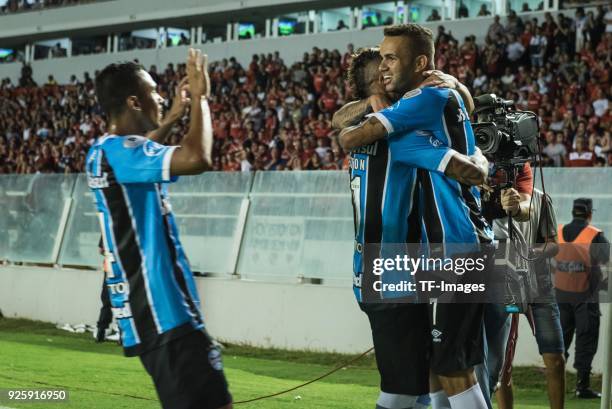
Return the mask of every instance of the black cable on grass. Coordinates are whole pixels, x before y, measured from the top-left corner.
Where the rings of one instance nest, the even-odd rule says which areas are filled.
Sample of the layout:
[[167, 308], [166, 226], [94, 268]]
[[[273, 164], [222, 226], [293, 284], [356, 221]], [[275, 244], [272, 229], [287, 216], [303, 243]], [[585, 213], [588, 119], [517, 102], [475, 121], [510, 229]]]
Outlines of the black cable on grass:
[[[243, 404], [275, 397], [301, 388], [323, 379], [344, 368], [360, 360], [374, 350], [374, 346], [356, 357], [349, 360], [338, 365], [331, 370], [311, 380], [291, 388], [275, 393], [241, 401], [233, 402], [233, 404]], [[54, 384], [45, 382], [17, 379], [0, 374], [0, 378], [8, 379], [8, 380], [26, 383], [31, 383], [44, 386], [65, 389], [69, 391], [74, 390], [104, 394], [122, 397], [126, 397], [135, 399], [151, 401], [157, 401], [157, 399], [134, 395], [129, 394], [95, 390], [87, 388], [77, 387], [71, 387], [64, 385]]]

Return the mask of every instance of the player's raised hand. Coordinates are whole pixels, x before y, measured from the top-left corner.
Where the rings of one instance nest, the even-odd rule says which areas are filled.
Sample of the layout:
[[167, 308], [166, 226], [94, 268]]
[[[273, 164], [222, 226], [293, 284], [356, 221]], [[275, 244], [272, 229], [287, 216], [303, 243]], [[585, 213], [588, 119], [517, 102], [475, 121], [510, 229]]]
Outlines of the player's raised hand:
[[459, 81], [453, 76], [442, 72], [438, 70], [427, 70], [422, 72], [426, 78], [424, 82], [420, 85], [421, 88], [426, 87], [447, 88], [456, 89]]
[[172, 121], [177, 121], [184, 115], [186, 108], [190, 103], [190, 99], [188, 95], [189, 87], [188, 81], [188, 77], [184, 77], [175, 88], [175, 93], [170, 110], [168, 111], [167, 120]]
[[208, 58], [207, 54], [202, 54], [202, 68], [203, 72], [204, 90], [202, 96], [207, 97], [211, 96], [210, 95], [210, 90], [211, 90], [209, 73], [208, 66]]
[[205, 74], [203, 66], [204, 64], [201, 51], [202, 50], [190, 48], [188, 54], [187, 64], [186, 68], [189, 86], [189, 91], [191, 95], [191, 98], [199, 99], [201, 97], [206, 95], [207, 91], [207, 80], [206, 82], [207, 73]]

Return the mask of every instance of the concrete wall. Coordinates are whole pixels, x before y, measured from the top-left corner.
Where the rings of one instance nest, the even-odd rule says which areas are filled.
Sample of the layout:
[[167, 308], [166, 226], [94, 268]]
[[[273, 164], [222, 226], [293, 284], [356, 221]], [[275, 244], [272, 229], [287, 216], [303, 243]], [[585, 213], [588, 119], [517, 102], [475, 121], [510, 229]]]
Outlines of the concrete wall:
[[[197, 286], [203, 301], [205, 320], [211, 333], [221, 340], [267, 347], [357, 353], [368, 349], [372, 345], [369, 326], [365, 315], [358, 309], [349, 286], [339, 287], [315, 285], [271, 283], [232, 279], [210, 278], [196, 278]], [[102, 276], [101, 272], [78, 270], [29, 267], [0, 267], [0, 308], [5, 316], [27, 318], [59, 323], [95, 323], [100, 303], [99, 298]], [[515, 361], [516, 365], [540, 365], [540, 359], [535, 341], [526, 320], [521, 318], [520, 335]], [[603, 314], [599, 350], [593, 364], [595, 372], [602, 372], [604, 344], [612, 340], [603, 340], [609, 305], [602, 305]], [[570, 357], [569, 368], [574, 358]]]

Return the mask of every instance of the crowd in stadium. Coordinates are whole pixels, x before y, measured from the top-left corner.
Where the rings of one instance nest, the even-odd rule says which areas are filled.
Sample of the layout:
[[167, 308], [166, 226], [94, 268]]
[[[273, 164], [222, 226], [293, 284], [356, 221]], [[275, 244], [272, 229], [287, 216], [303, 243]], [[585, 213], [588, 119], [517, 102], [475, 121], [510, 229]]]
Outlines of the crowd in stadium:
[[[545, 166], [612, 166], [610, 100], [612, 93], [610, 77], [612, 58], [612, 27], [606, 27], [605, 8], [599, 7], [596, 13], [585, 13], [579, 9], [574, 19], [560, 14], [555, 18], [547, 13], [543, 21], [524, 20], [512, 12], [503, 22], [498, 16], [489, 28], [484, 44], [476, 44], [475, 36], [469, 36], [460, 41], [439, 26], [436, 38], [436, 68], [453, 75], [469, 87], [474, 95], [491, 92], [517, 102], [517, 108], [535, 111], [540, 117], [543, 154], [540, 159]], [[343, 103], [353, 98], [344, 78], [354, 48], [350, 44], [345, 53], [316, 48], [305, 53], [302, 60], [291, 65], [285, 64], [278, 54], [255, 55], [248, 66], [243, 67], [233, 58], [211, 63], [212, 96], [211, 101], [215, 139], [214, 151], [215, 169], [226, 171], [347, 169], [347, 154], [339, 146], [336, 133], [331, 126], [331, 116]], [[96, 138], [105, 132], [105, 121], [95, 100], [92, 77], [87, 73], [80, 79], [73, 75], [69, 84], [59, 85], [51, 75], [45, 84], [35, 84], [30, 67], [24, 66], [18, 85], [5, 78], [0, 85], [0, 173], [81, 172], [87, 150]], [[169, 108], [176, 84], [185, 74], [185, 65], [169, 65], [164, 68], [149, 67]], [[184, 119], [176, 123], [167, 143], [177, 144], [188, 125]]]
[[55, 7], [79, 4], [91, 2], [97, 0], [7, 0], [4, 4], [0, 6], [0, 14], [4, 14], [27, 11], [39, 10], [43, 8]]

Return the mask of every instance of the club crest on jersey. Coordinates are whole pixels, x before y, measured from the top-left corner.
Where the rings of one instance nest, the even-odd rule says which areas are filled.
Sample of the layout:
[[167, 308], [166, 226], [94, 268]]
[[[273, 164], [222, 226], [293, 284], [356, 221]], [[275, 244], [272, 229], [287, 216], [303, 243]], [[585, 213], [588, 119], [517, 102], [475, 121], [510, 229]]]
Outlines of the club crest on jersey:
[[421, 90], [420, 88], [416, 88], [418, 89], [411, 90], [404, 94], [402, 98], [406, 99], [407, 98], [411, 98], [420, 95], [422, 91]]
[[430, 136], [429, 141], [431, 145], [437, 148], [441, 146], [442, 146], [442, 142], [433, 136]]
[[148, 141], [144, 144], [143, 149], [144, 153], [148, 156], [156, 156], [160, 155], [163, 151], [165, 147], [165, 146], [152, 141]]

